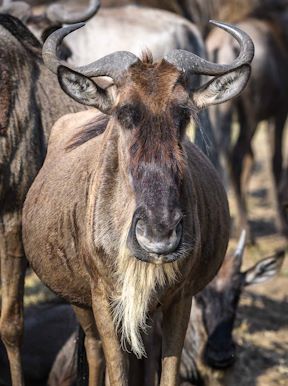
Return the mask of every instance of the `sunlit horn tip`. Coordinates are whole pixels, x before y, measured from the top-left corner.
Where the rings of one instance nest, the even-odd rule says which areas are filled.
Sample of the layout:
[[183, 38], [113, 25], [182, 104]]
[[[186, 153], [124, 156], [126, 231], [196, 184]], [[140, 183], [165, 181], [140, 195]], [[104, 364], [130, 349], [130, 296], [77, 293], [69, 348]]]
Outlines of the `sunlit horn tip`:
[[210, 19], [209, 22], [211, 24], [218, 25], [219, 22], [213, 19]]
[[80, 23], [76, 23], [66, 27], [67, 29], [67, 31], [71, 31], [76, 30], [85, 26], [87, 24], [84, 22], [78, 22]]
[[246, 239], [247, 233], [245, 229], [243, 229], [240, 236], [235, 252], [235, 255], [242, 255], [246, 244]]

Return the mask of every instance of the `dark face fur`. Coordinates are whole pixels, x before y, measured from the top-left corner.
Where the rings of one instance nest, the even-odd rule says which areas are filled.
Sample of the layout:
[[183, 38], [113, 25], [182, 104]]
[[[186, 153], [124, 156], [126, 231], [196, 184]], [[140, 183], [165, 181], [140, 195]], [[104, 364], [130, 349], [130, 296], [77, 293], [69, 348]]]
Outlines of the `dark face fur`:
[[186, 128], [195, 109], [192, 104], [187, 90], [188, 86], [183, 78], [175, 68], [164, 61], [153, 65], [147, 60], [129, 72], [130, 81], [125, 83], [125, 88], [120, 90], [120, 97], [114, 113], [121, 127], [124, 137], [128, 163], [128, 172], [135, 195], [136, 207], [129, 234], [128, 244], [134, 255], [141, 260], [157, 263], [170, 262], [175, 260], [180, 256], [179, 252], [181, 248], [184, 223], [181, 202], [181, 195], [182, 179], [185, 172], [185, 156], [181, 144]]

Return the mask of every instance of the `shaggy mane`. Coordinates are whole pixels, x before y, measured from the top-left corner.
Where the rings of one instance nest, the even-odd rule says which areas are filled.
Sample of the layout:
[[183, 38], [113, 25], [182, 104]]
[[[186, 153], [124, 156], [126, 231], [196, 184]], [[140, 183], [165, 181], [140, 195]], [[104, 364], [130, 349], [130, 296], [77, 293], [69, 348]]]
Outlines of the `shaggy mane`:
[[107, 126], [110, 117], [109, 116], [104, 114], [100, 114], [94, 119], [89, 122], [83, 126], [82, 130], [73, 137], [70, 142], [66, 148], [66, 151], [70, 151], [98, 136], [104, 132]]
[[141, 55], [141, 59], [142, 63], [147, 64], [153, 64], [153, 57], [152, 52], [148, 49], [146, 49], [142, 51]]

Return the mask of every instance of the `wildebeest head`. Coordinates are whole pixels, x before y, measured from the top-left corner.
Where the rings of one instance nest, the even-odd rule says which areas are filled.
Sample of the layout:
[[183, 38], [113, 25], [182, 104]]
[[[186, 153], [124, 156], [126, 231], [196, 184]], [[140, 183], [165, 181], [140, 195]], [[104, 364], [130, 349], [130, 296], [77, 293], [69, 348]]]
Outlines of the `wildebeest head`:
[[204, 362], [211, 367], [221, 369], [228, 367], [235, 361], [235, 345], [232, 335], [237, 309], [241, 293], [244, 287], [254, 284], [263, 282], [275, 276], [281, 268], [285, 254], [284, 250], [280, 250], [270, 257], [266, 257], [244, 272], [241, 272], [242, 259], [244, 248], [244, 233], [243, 231], [236, 252], [232, 255], [227, 255], [221, 268], [217, 275], [210, 284], [195, 297], [195, 305], [199, 310], [198, 315], [201, 315], [206, 337], [203, 355]]
[[[240, 44], [240, 54], [231, 65], [220, 65], [209, 62], [189, 52], [181, 50], [173, 50], [160, 61], [155, 63], [147, 54], [142, 61], [131, 52], [116, 52], [106, 56], [88, 65], [73, 69], [57, 59], [55, 53], [58, 45], [67, 34], [84, 25], [80, 24], [56, 31], [46, 42], [43, 48], [43, 60], [51, 70], [58, 73], [59, 82], [64, 91], [78, 102], [96, 107], [106, 114], [111, 115], [114, 129], [118, 131], [120, 148], [119, 153], [122, 158], [127, 180], [134, 195], [136, 207], [131, 222], [128, 239], [129, 248], [138, 259], [156, 264], [174, 261], [193, 247], [186, 232], [187, 227], [183, 204], [183, 179], [189, 172], [186, 167], [186, 159], [184, 145], [185, 130], [191, 118], [195, 118], [197, 112], [211, 104], [223, 102], [239, 94], [247, 83], [250, 72], [250, 63], [253, 57], [253, 43], [247, 35], [235, 27], [225, 24], [212, 22], [233, 35]], [[197, 89], [192, 89], [193, 77], [200, 74], [216, 75], [211, 81]], [[111, 86], [104, 90], [90, 78], [107, 76], [113, 79], [115, 95], [111, 92]]]

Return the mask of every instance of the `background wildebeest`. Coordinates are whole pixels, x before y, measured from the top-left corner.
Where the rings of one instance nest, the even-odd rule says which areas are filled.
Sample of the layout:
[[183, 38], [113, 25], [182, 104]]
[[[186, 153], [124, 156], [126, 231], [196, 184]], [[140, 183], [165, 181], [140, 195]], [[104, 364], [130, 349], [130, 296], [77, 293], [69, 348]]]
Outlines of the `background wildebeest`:
[[[209, 162], [185, 136], [185, 129], [193, 112], [214, 103], [220, 103], [238, 94], [246, 85], [250, 72], [249, 64], [253, 57], [253, 44], [249, 36], [232, 26], [216, 23], [237, 39], [241, 47], [239, 57], [229, 65], [216, 65], [186, 51], [175, 50], [167, 54], [164, 59], [153, 64], [152, 57], [146, 56], [142, 61], [130, 52], [117, 52], [76, 70], [66, 67], [56, 56], [57, 45], [66, 34], [80, 27], [76, 25], [55, 32], [45, 41], [43, 57], [51, 70], [57, 72], [61, 86], [70, 96], [84, 104], [96, 107], [106, 115], [92, 111], [64, 117], [54, 126], [46, 159], [27, 196], [23, 214], [23, 235], [26, 254], [33, 268], [44, 282], [72, 303], [85, 333], [85, 344], [89, 368], [89, 381], [91, 385], [102, 379], [102, 369], [97, 360], [101, 356], [103, 347], [111, 385], [128, 385], [127, 363], [121, 346], [130, 348], [139, 358], [144, 354], [141, 333], [146, 327], [146, 315], [161, 305], [163, 317], [161, 385], [176, 385], [180, 358], [193, 295], [206, 285], [216, 273], [224, 257], [229, 235], [229, 215], [225, 193], [215, 170]], [[107, 75], [113, 79], [117, 87], [117, 98], [95, 84], [90, 78]], [[218, 75], [214, 79], [198, 89], [191, 90], [191, 80], [195, 74]], [[115, 325], [119, 328], [120, 338], [115, 331]]]
[[[161, 9], [172, 12], [185, 17], [197, 25], [204, 37], [209, 31], [209, 19], [216, 19], [228, 22], [236, 22], [245, 17], [256, 9], [260, 9], [263, 7], [280, 11], [287, 11], [287, 0], [201, 0], [102, 0], [101, 3], [102, 7], [116, 7], [125, 6], [131, 4], [143, 6], [150, 8]], [[25, 2], [35, 6], [44, 4], [49, 5], [53, 0], [28, 0]], [[88, 4], [88, 0], [70, 0], [71, 6], [77, 6], [80, 2], [83, 6]], [[59, 1], [59, 3], [66, 4], [68, 1]], [[9, 4], [10, 0], [6, 0]], [[24, 3], [22, 2], [22, 7]]]
[[288, 4], [287, 0], [214, 0], [177, 0], [182, 9], [182, 14], [196, 24], [204, 36], [206, 36], [210, 29], [209, 22], [210, 19], [216, 19], [234, 23], [246, 16], [256, 9], [260, 9], [263, 7], [271, 9], [283, 10], [287, 9]]
[[[266, 119], [269, 123], [271, 154], [271, 165], [277, 206], [278, 228], [283, 234], [288, 235], [288, 225], [279, 190], [283, 168], [283, 132], [288, 110], [288, 76], [287, 72], [288, 60], [288, 42], [285, 38], [286, 24], [281, 23], [280, 14], [262, 13], [257, 18], [257, 12], [249, 18], [238, 23], [238, 27], [246, 31], [252, 38], [255, 45], [255, 57], [252, 64], [251, 78], [247, 87], [242, 95], [238, 98], [221, 105], [214, 107], [211, 114], [213, 126], [216, 130], [216, 136], [219, 148], [226, 162], [226, 167], [236, 194], [238, 214], [238, 227], [250, 230], [247, 216], [246, 197], [254, 159], [251, 141], [260, 122]], [[231, 60], [237, 55], [237, 48], [232, 39], [215, 29], [209, 35], [207, 41], [207, 47], [210, 58], [220, 63]], [[239, 131], [236, 142], [232, 145], [232, 128], [233, 114], [236, 114], [239, 125]], [[249, 235], [253, 241], [253, 235]]]
[[209, 31], [209, 20], [212, 19], [220, 20], [228, 22], [235, 22], [243, 18], [256, 9], [261, 9], [262, 7], [282, 11], [287, 10], [288, 3], [287, 0], [205, 0], [102, 0], [102, 7], [112, 7], [133, 4], [155, 8], [163, 9], [168, 11], [173, 12], [185, 17], [197, 25], [204, 37]]
[[18, 18], [29, 27], [32, 33], [40, 40], [45, 40], [48, 35], [56, 29], [60, 27], [64, 24], [71, 24], [85, 21], [92, 17], [98, 11], [100, 4], [100, 0], [93, 0], [87, 1], [87, 7], [81, 10], [73, 11], [67, 9], [56, 2], [56, 4], [49, 5], [42, 13], [34, 14], [32, 7], [28, 5], [28, 2], [24, 1], [18, 1], [4, 0], [0, 9], [0, 13], [9, 14]]
[[1, 104], [0, 121], [0, 246], [1, 268], [1, 288], [2, 302], [0, 327], [1, 337], [6, 347], [11, 364], [11, 373], [14, 386], [24, 385], [21, 376], [20, 354], [19, 349], [23, 325], [22, 309], [25, 268], [27, 263], [25, 258], [22, 244], [21, 227], [22, 218], [21, 213], [25, 196], [45, 157], [48, 138], [52, 124], [65, 113], [83, 110], [84, 106], [77, 103], [70, 98], [60, 89], [57, 79], [43, 64], [41, 53], [41, 45], [23, 24], [15, 18], [5, 15], [0, 15], [0, 66], [1, 70], [0, 81]]
[[214, 279], [200, 292], [194, 298], [190, 318], [183, 349], [180, 370], [181, 379], [193, 385], [209, 384], [209, 379], [213, 378], [213, 372], [208, 368], [225, 369], [233, 363], [236, 358], [235, 347], [232, 335], [234, 324], [240, 297], [244, 288], [251, 285], [264, 282], [275, 276], [280, 270], [284, 260], [285, 254], [284, 250], [279, 250], [273, 255], [265, 258], [259, 261], [253, 266], [241, 273], [242, 258], [243, 256], [242, 247], [232, 255], [227, 255], [220, 270]]

